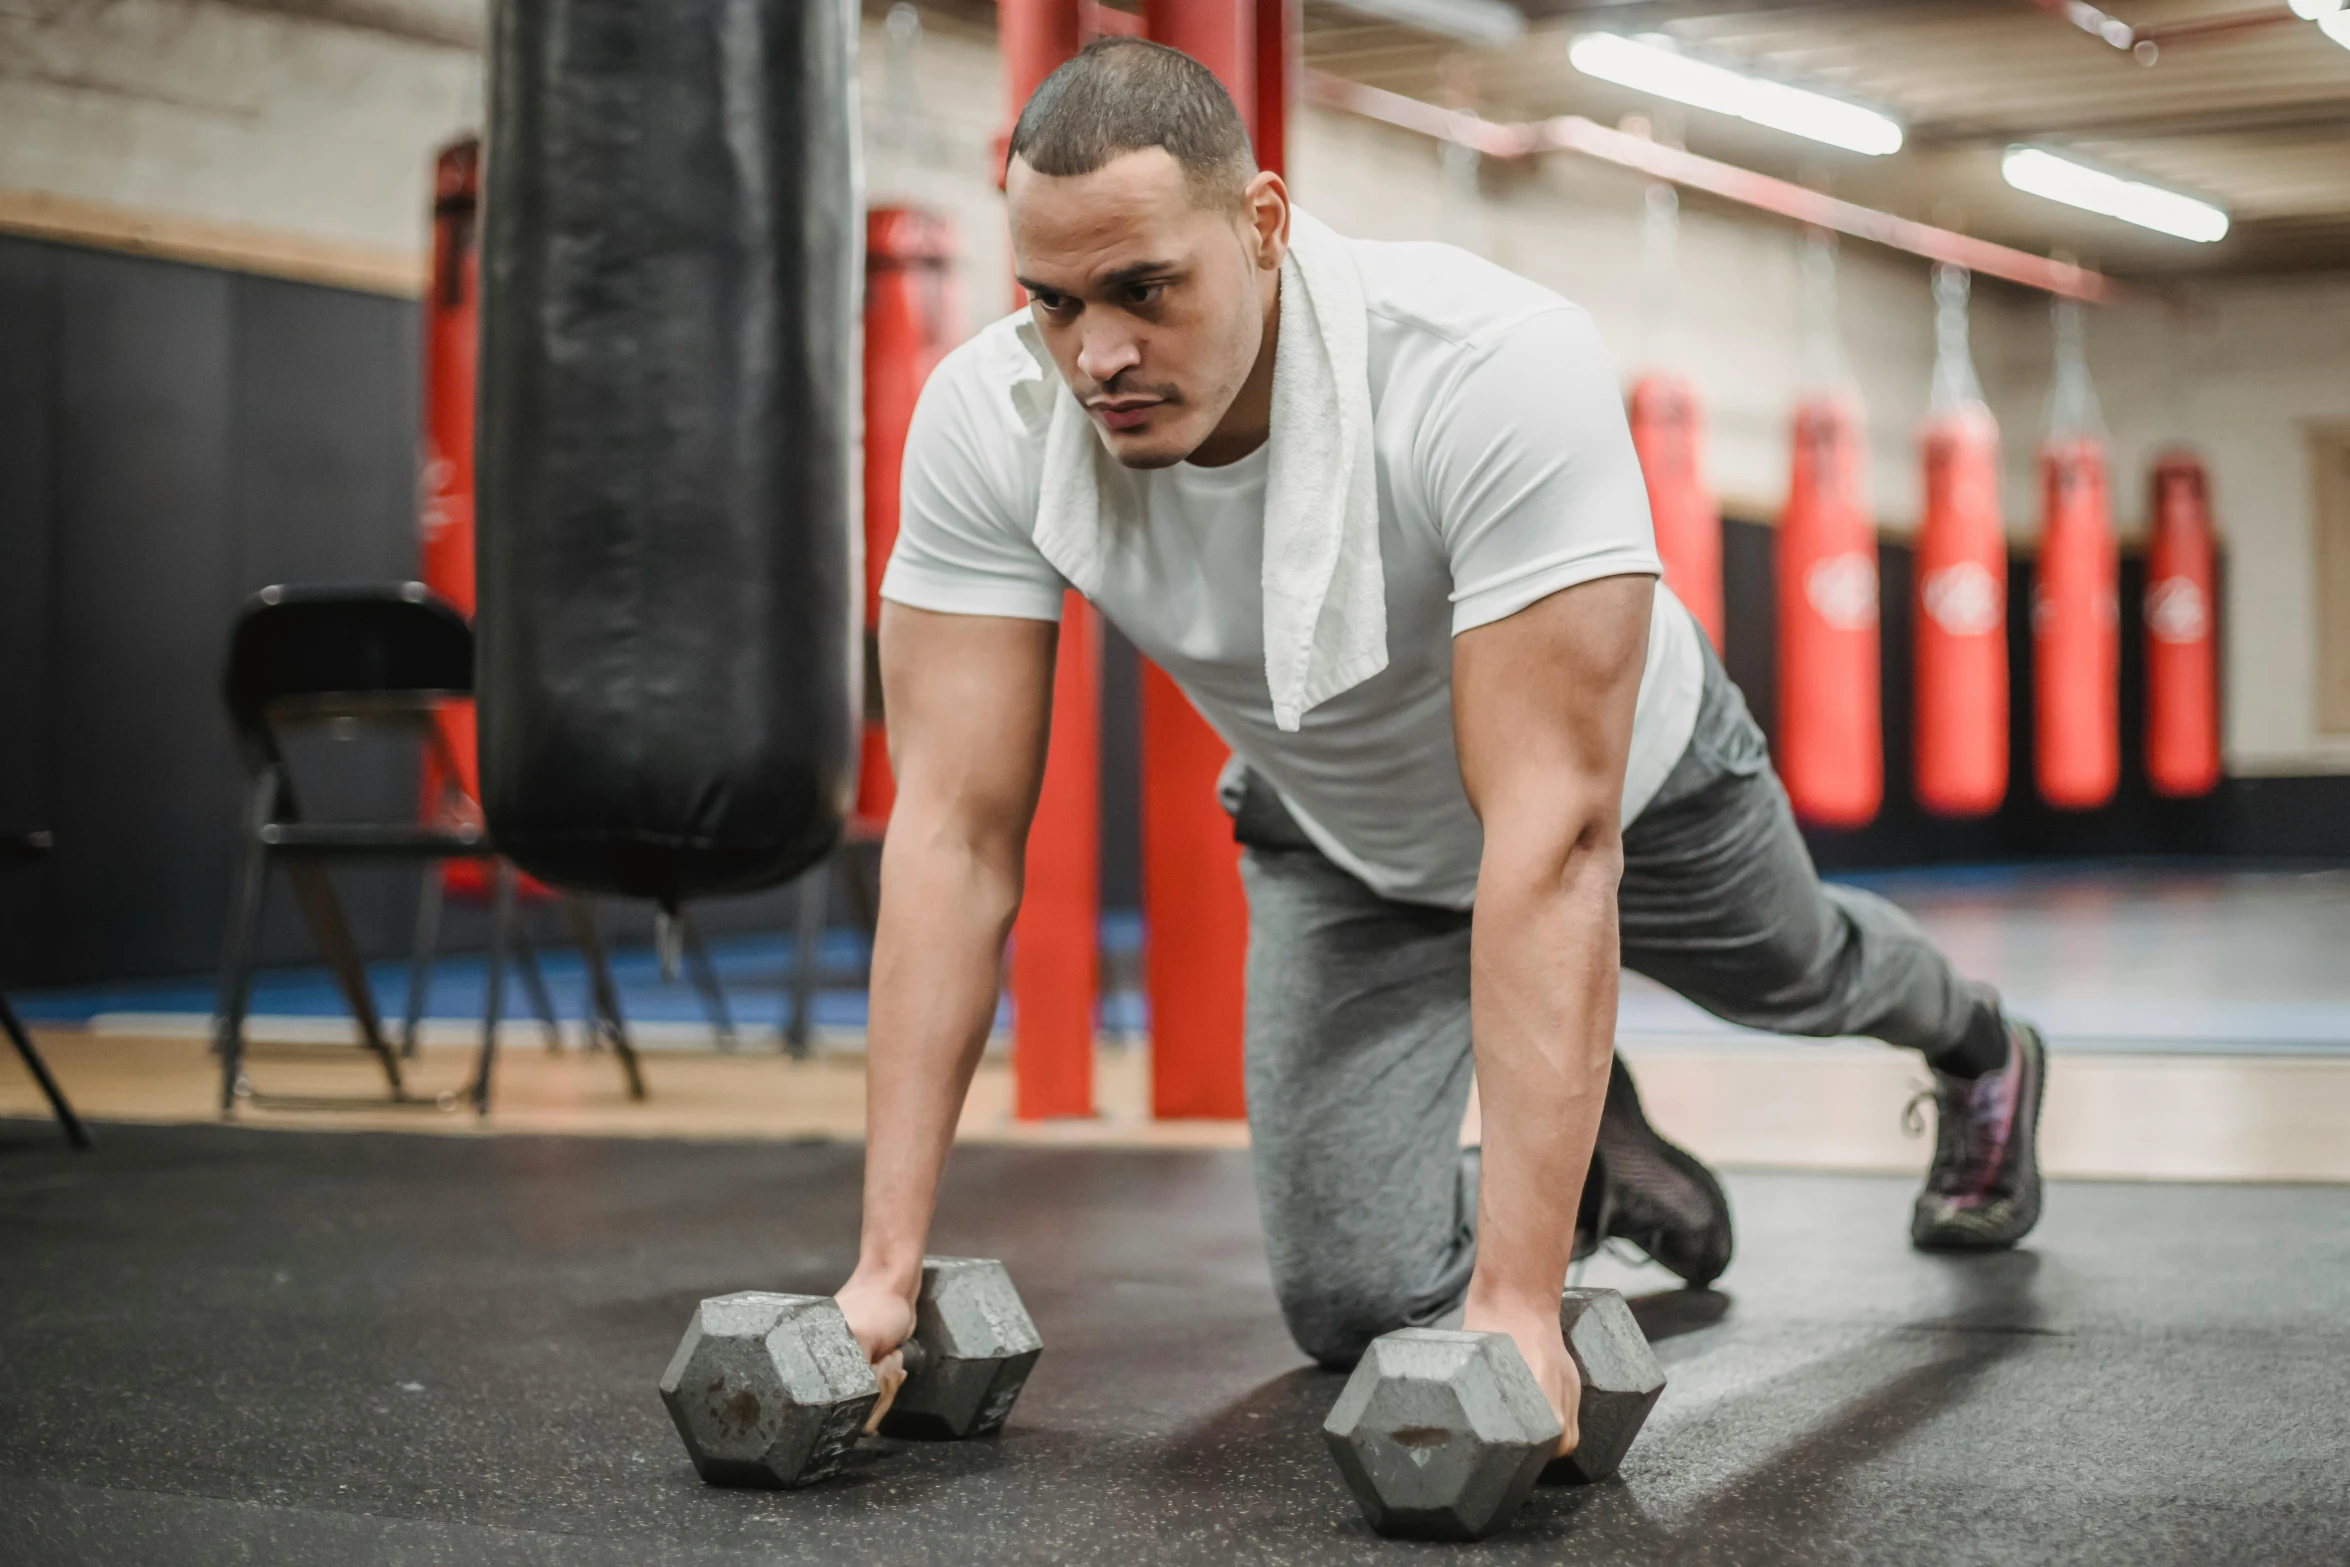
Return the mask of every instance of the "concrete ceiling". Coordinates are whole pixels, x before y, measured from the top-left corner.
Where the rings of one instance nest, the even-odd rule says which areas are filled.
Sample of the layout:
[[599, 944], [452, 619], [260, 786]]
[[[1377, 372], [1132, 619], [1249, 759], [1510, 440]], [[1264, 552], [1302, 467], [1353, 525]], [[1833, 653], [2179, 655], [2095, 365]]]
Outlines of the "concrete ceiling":
[[[1819, 186], [1847, 199], [2042, 253], [2060, 250], [2111, 273], [2141, 275], [2350, 268], [2350, 53], [2272, 0], [2106, 0], [2103, 10], [2157, 46], [2132, 52], [2103, 42], [2033, 0], [1787, 0], [1739, 5], [1608, 0], [1520, 0], [1530, 19], [1524, 38], [1506, 46], [1477, 46], [1378, 21], [1330, 0], [1307, 0], [1304, 58], [1308, 67], [1506, 120], [1575, 112], [1614, 125], [1633, 115], [1696, 152]], [[1906, 124], [1907, 146], [1886, 159], [1842, 152], [1701, 110], [1683, 108], [1580, 75], [1566, 59], [1571, 38], [1593, 28], [1666, 34], [1724, 63], [1742, 63], [1888, 110]], [[2000, 152], [2016, 142], [2030, 142], [2216, 201], [2232, 216], [2230, 235], [2210, 246], [2171, 238], [2010, 190], [1998, 174]]]

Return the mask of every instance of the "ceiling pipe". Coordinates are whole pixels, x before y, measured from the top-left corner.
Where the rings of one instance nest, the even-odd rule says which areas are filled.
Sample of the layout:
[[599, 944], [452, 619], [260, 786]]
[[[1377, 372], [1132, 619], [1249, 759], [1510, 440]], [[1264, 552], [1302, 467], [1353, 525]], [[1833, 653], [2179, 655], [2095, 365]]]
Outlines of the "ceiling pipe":
[[2063, 297], [2107, 305], [2127, 297], [2125, 289], [2099, 272], [1839, 200], [1803, 186], [1681, 150], [1571, 114], [1529, 123], [1498, 123], [1320, 72], [1305, 72], [1305, 95], [1313, 102], [1468, 147], [1489, 157], [1519, 159], [1547, 151], [1569, 151], [1807, 224]]
[[2202, 41], [2298, 19], [2288, 5], [2278, 4], [2174, 23], [2167, 26], [2136, 28], [2085, 0], [2022, 0], [2031, 7], [2067, 23], [2117, 51], [2131, 55], [2142, 65], [2154, 65], [2163, 47]]

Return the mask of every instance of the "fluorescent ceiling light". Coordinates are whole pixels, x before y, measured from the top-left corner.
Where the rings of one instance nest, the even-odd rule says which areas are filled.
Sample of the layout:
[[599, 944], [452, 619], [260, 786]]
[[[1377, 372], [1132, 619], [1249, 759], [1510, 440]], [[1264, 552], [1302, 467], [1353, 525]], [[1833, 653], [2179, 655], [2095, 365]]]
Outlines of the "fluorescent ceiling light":
[[2290, 8], [2296, 15], [2305, 19], [2319, 20], [2342, 11], [2345, 0], [2289, 0]]
[[1663, 35], [1628, 36], [1592, 32], [1576, 38], [1570, 46], [1570, 62], [1582, 73], [1638, 90], [1869, 155], [1885, 155], [1900, 149], [1904, 137], [1900, 125], [1885, 115], [1839, 99], [1729, 69], [1684, 55]]
[[2196, 242], [2215, 242], [2229, 231], [2227, 212], [2210, 203], [2147, 183], [2117, 176], [2032, 147], [2012, 146], [2003, 155], [2002, 172], [2008, 184], [2017, 189]]
[[1339, 8], [1466, 42], [1485, 44], [1509, 44], [1523, 38], [1526, 22], [1524, 14], [1505, 0], [1337, 0]]
[[2345, 48], [2350, 50], [2350, 11], [2337, 11], [2317, 18], [2317, 23], [2321, 31], [2328, 37]]

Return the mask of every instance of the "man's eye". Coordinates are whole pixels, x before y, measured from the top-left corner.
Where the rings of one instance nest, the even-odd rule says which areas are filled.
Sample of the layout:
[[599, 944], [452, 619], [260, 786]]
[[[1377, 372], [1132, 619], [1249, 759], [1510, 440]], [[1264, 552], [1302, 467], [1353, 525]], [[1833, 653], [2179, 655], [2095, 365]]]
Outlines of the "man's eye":
[[1048, 314], [1055, 315], [1064, 315], [1074, 308], [1075, 301], [1069, 296], [1051, 293], [1040, 293], [1032, 296], [1036, 305]]
[[1146, 306], [1156, 302], [1163, 292], [1166, 285], [1161, 282], [1147, 282], [1128, 285], [1124, 291], [1128, 304], [1139, 306]]

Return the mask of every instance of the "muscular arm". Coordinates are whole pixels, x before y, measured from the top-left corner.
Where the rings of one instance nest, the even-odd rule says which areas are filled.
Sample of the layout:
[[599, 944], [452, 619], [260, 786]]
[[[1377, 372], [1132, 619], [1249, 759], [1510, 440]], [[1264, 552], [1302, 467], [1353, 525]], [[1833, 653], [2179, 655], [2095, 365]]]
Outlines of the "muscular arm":
[[924, 1243], [945, 1158], [998, 1002], [1002, 952], [1021, 897], [1025, 843], [1042, 781], [1057, 627], [1046, 621], [933, 613], [885, 602], [880, 625], [880, 657], [896, 795], [884, 848], [868, 1024], [866, 1157], [862, 1235], [858, 1267], [839, 1299], [870, 1358], [886, 1356], [911, 1330]]
[[1612, 1053], [1619, 965], [1616, 893], [1621, 870], [1620, 799], [1655, 585], [1650, 577], [1619, 575], [1571, 587], [1454, 639], [1455, 737], [1466, 789], [1485, 831], [1472, 933], [1472, 1028], [1484, 1134], [1477, 1260], [1466, 1304], [1466, 1328], [1510, 1332], [1563, 1418], [1566, 1451], [1575, 1439], [1576, 1383], [1556, 1325], [1581, 1188], [1596, 1137]]

